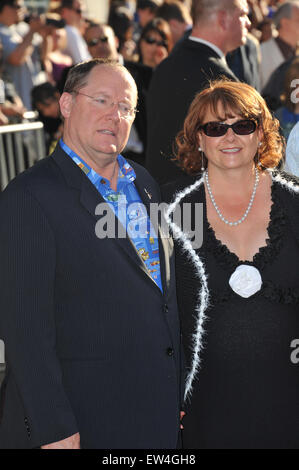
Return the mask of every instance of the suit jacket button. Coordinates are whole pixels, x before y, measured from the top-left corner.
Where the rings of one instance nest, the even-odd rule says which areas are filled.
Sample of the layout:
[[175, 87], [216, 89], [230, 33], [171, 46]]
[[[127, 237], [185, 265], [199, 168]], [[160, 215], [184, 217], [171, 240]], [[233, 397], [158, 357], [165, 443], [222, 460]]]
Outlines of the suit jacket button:
[[166, 352], [169, 357], [172, 357], [174, 354], [174, 349], [170, 347], [168, 348], [167, 348]]
[[162, 308], [164, 313], [168, 313], [169, 309], [167, 304], [164, 304]]

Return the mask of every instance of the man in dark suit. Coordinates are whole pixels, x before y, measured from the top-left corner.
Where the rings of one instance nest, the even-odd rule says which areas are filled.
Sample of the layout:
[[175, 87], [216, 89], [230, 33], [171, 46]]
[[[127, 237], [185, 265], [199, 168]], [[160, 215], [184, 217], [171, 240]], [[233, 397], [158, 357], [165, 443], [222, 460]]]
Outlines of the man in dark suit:
[[[159, 203], [159, 191], [157, 185], [144, 168], [123, 158], [120, 154], [126, 143], [135, 114], [137, 91], [133, 78], [123, 66], [96, 59], [76, 66], [70, 71], [60, 102], [61, 111], [64, 118], [64, 135], [53, 154], [16, 178], [0, 196], [0, 226], [0, 338], [5, 341], [7, 368], [1, 390], [0, 421], [0, 448], [175, 448], [178, 440], [181, 398], [180, 359], [180, 338], [171, 241], [149, 220], [150, 203]], [[118, 237], [114, 232], [114, 226], [118, 226]]]
[[147, 106], [148, 114], [148, 127], [146, 159], [146, 165], [151, 173], [161, 184], [173, 180], [182, 175], [182, 171], [171, 161], [173, 154], [173, 145], [177, 134], [182, 128], [189, 107], [196, 94], [209, 84], [210, 80], [225, 76], [231, 79], [237, 79], [226, 63], [225, 54], [235, 49], [246, 41], [247, 29], [250, 23], [248, 17], [248, 8], [246, 0], [194, 0], [192, 6], [193, 29], [190, 36], [177, 45], [174, 52], [159, 65], [153, 75], [149, 89]]
[[238, 48], [226, 55], [226, 59], [229, 66], [235, 75], [240, 81], [248, 84], [254, 88], [261, 93], [260, 68], [260, 53], [259, 51], [260, 47], [257, 40], [249, 34], [247, 37], [246, 44], [242, 45]]

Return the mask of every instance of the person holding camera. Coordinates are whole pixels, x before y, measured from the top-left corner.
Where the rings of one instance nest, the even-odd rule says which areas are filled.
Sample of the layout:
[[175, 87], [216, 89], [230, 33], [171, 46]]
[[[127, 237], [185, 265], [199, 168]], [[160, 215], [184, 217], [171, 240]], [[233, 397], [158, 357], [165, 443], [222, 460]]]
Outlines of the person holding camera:
[[72, 59], [74, 65], [82, 61], [91, 59], [91, 56], [88, 50], [87, 45], [83, 37], [85, 29], [85, 21], [83, 16], [84, 8], [84, 3], [80, 0], [61, 0], [60, 14], [66, 25], [65, 29], [67, 34], [67, 45], [64, 52], [69, 55]]
[[46, 76], [42, 69], [40, 57], [40, 50], [43, 40], [39, 33], [43, 30], [44, 20], [38, 17], [31, 17], [28, 24], [23, 22], [26, 13], [23, 0], [0, 0], [0, 36], [3, 46], [4, 71], [9, 75], [18, 93], [27, 109], [31, 110], [31, 102], [30, 91], [32, 87], [46, 80]]

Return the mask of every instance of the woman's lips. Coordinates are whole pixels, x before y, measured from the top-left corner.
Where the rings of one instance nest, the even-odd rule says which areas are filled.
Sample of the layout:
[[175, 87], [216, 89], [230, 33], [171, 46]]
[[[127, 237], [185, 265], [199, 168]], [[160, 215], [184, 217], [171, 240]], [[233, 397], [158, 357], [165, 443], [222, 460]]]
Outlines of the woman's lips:
[[235, 154], [241, 151], [241, 148], [228, 148], [226, 149], [222, 149], [221, 152], [227, 154]]

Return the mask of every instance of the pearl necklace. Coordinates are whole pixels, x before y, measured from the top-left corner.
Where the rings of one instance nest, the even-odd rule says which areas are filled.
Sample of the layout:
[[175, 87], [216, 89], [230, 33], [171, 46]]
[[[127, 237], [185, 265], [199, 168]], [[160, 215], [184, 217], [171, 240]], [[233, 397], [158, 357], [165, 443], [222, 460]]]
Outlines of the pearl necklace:
[[256, 192], [259, 181], [259, 173], [257, 168], [255, 168], [255, 182], [252, 194], [250, 200], [249, 204], [244, 214], [240, 219], [235, 222], [230, 222], [223, 216], [216, 203], [210, 187], [208, 176], [208, 172], [207, 169], [204, 173], [204, 177], [206, 182], [207, 189], [212, 203], [218, 215], [222, 221], [226, 224], [230, 226], [236, 226], [242, 223], [247, 217], [252, 207]]

